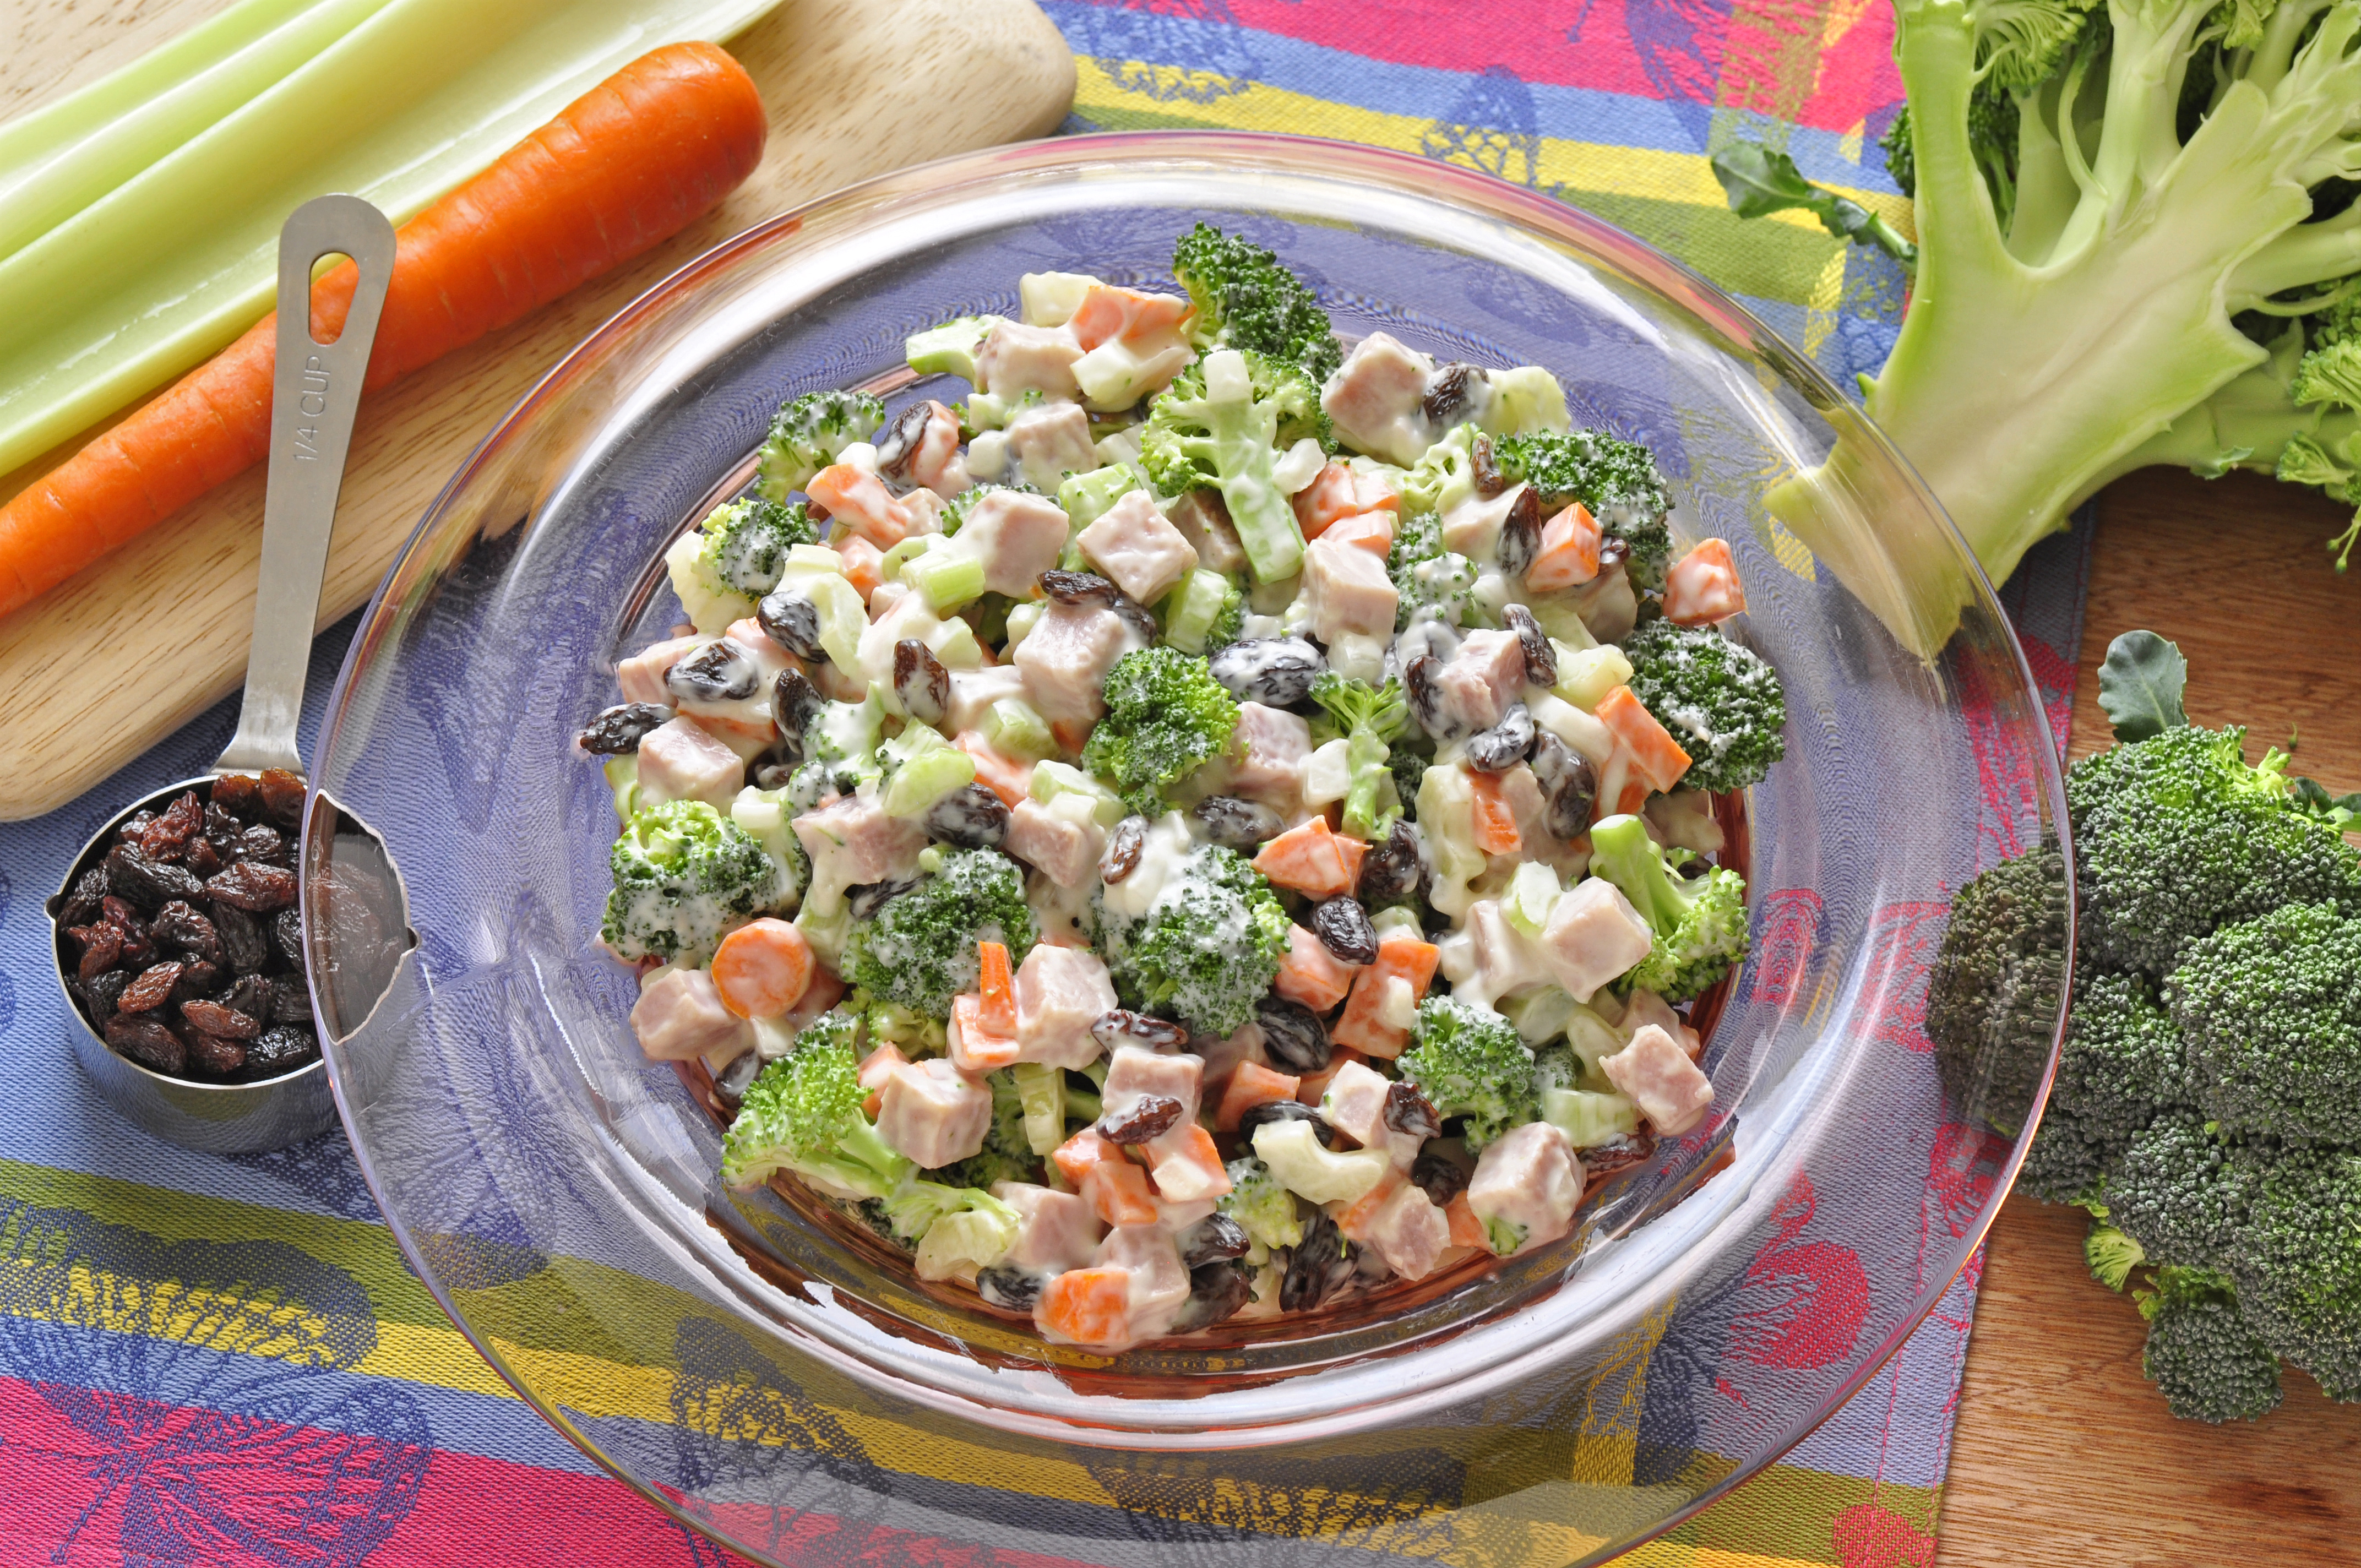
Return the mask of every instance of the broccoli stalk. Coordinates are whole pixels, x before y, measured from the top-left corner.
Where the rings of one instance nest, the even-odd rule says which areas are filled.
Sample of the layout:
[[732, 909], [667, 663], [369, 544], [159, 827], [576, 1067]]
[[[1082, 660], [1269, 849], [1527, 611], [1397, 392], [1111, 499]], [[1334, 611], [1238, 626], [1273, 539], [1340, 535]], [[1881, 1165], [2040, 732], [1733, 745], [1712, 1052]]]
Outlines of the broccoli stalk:
[[847, 1014], [830, 1012], [800, 1032], [789, 1055], [765, 1066], [750, 1085], [725, 1137], [721, 1174], [726, 1184], [744, 1190], [760, 1185], [776, 1171], [790, 1170], [837, 1196], [856, 1199], [887, 1199], [915, 1174], [914, 1163], [887, 1145], [862, 1112], [868, 1091], [860, 1085], [853, 1045], [858, 1022]]
[[1211, 674], [1207, 659], [1166, 646], [1127, 652], [1110, 668], [1103, 688], [1108, 712], [1085, 742], [1081, 762], [1093, 773], [1112, 783], [1133, 811], [1150, 817], [1162, 813], [1162, 791], [1228, 748], [1238, 717], [1238, 704]]
[[1141, 463], [1161, 494], [1176, 496], [1206, 486], [1220, 489], [1257, 580], [1268, 583], [1294, 576], [1301, 568], [1305, 543], [1290, 504], [1275, 481], [1274, 467], [1279, 452], [1307, 436], [1330, 444], [1327, 418], [1319, 406], [1319, 386], [1298, 366], [1249, 351], [1216, 349], [1182, 372], [1153, 402], [1142, 435]]
[[1466, 1146], [1476, 1152], [1517, 1125], [1538, 1120], [1542, 1110], [1535, 1082], [1535, 1056], [1506, 1017], [1446, 996], [1433, 996], [1421, 1003], [1412, 1028], [1413, 1044], [1398, 1060], [1401, 1077], [1418, 1087], [1443, 1117], [1464, 1117]]
[[1367, 683], [1323, 670], [1312, 682], [1311, 695], [1344, 731], [1350, 781], [1342, 816], [1347, 834], [1372, 842], [1389, 830], [1400, 803], [1393, 791], [1389, 745], [1410, 729], [1411, 715], [1400, 682], [1389, 678], [1382, 687], [1373, 688]]
[[1696, 996], [1743, 958], [1749, 942], [1742, 877], [1719, 866], [1693, 881], [1674, 876], [1674, 867], [1691, 858], [1687, 851], [1661, 848], [1648, 835], [1643, 818], [1621, 814], [1603, 819], [1592, 827], [1592, 872], [1616, 884], [1649, 924], [1656, 938], [1648, 957], [1618, 983], [1622, 989], [1647, 989], [1675, 1002]]

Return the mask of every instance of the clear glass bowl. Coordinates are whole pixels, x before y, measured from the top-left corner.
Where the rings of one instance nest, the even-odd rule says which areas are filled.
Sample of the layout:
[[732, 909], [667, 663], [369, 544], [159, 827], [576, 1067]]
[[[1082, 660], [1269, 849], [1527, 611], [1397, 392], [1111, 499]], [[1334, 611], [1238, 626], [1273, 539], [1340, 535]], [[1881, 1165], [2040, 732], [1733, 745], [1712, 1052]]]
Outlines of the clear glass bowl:
[[[1209, 1564], [1302, 1564], [1326, 1546], [1549, 1564], [1609, 1555], [1672, 1523], [1785, 1451], [1898, 1348], [1980, 1240], [2017, 1164], [2036, 1080], [1990, 1106], [1949, 1092], [1922, 1032], [1927, 970], [1962, 880], [2054, 832], [2062, 800], [2040, 703], [2010, 630], [1956, 535], [1899, 459], [1884, 456], [1882, 516], [1849, 520], [1847, 569], [1938, 562], [1978, 585], [1961, 629], [1932, 663], [1908, 653], [1761, 505], [1766, 485], [1813, 463], [1859, 414], [1804, 358], [1697, 277], [1627, 236], [1532, 192], [1421, 159], [1292, 137], [1167, 132], [1072, 139], [981, 153], [876, 181], [784, 216], [719, 248], [653, 291], [580, 346], [492, 433], [433, 508], [368, 611], [331, 705], [317, 783], [381, 835], [404, 876], [418, 945], [382, 1004], [339, 1003], [332, 950], [315, 960], [335, 1087], [359, 1160], [408, 1255], [467, 1335], [554, 1423], [626, 1480], [736, 1549], [776, 1563], [803, 1563], [813, 1531], [859, 1524], [1108, 1563], [1159, 1562], [1152, 1541]], [[1754, 949], [1708, 1041], [1718, 1112], [1587, 1215], [1584, 1236], [1375, 1318], [1112, 1358], [1043, 1344], [1015, 1324], [927, 1292], [770, 1193], [732, 1194], [718, 1182], [718, 1131], [673, 1070], [643, 1060], [626, 1022], [633, 980], [593, 946], [614, 822], [599, 772], [567, 751], [573, 729], [613, 698], [613, 664], [675, 620], [660, 552], [742, 467], [783, 398], [892, 371], [906, 333], [962, 312], [1014, 311], [1019, 273], [1050, 269], [1167, 284], [1173, 237], [1202, 217], [1269, 244], [1316, 284], [1343, 331], [1387, 330], [1439, 356], [1557, 372], [1578, 420], [1645, 440], [1674, 482], [1675, 537], [1730, 540], [1752, 605], [1736, 630], [1780, 669], [1792, 711], [1786, 760], [1750, 795]]]

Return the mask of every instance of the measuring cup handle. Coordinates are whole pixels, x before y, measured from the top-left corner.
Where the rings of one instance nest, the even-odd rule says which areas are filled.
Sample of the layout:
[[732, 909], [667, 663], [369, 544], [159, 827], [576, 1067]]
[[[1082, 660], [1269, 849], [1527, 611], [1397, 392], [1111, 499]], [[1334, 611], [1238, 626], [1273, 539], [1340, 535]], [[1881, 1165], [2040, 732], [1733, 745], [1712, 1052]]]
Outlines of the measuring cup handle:
[[[329, 543], [355, 417], [396, 253], [394, 228], [372, 204], [352, 195], [332, 194], [305, 203], [290, 216], [280, 234], [270, 444], [258, 587], [245, 692], [237, 730], [215, 765], [215, 772], [302, 771], [296, 738]], [[353, 258], [358, 277], [343, 328], [332, 345], [314, 341], [310, 324], [313, 269], [321, 257], [339, 253]]]

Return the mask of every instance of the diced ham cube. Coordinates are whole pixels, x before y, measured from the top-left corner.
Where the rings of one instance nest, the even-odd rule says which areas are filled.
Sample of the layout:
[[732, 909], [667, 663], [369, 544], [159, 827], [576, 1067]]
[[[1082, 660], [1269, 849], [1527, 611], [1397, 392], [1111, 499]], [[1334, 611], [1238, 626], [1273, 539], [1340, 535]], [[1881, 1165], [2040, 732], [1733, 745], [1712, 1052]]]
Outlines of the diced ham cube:
[[829, 885], [837, 889], [880, 881], [925, 849], [926, 830], [916, 821], [890, 817], [874, 800], [845, 795], [794, 819], [792, 827], [814, 865], [814, 886]]
[[1525, 666], [1521, 646], [1515, 631], [1481, 629], [1468, 633], [1436, 676], [1444, 711], [1468, 733], [1488, 729], [1499, 723], [1510, 706], [1519, 699], [1525, 686]]
[[1391, 636], [1400, 598], [1380, 557], [1347, 541], [1323, 537], [1306, 545], [1301, 587], [1313, 635], [1327, 643], [1347, 635]]
[[665, 968], [653, 972], [631, 1013], [631, 1023], [645, 1054], [653, 1060], [682, 1061], [724, 1052], [731, 1060], [754, 1046], [752, 1023], [728, 1011], [708, 970]]
[[1019, 1060], [1079, 1069], [1098, 1058], [1100, 1047], [1090, 1033], [1092, 1023], [1119, 1003], [1104, 962], [1089, 949], [1055, 947], [1044, 942], [1034, 947], [1016, 971], [1015, 981], [1018, 1022]]
[[1554, 977], [1538, 945], [1509, 922], [1499, 901], [1487, 899], [1470, 905], [1462, 936], [1444, 942], [1442, 966], [1453, 984], [1453, 994], [1478, 1006], [1491, 1007], [1501, 997], [1514, 995], [1549, 982]]
[[1642, 1025], [1623, 1050], [1601, 1058], [1598, 1066], [1617, 1090], [1633, 1101], [1660, 1135], [1675, 1137], [1692, 1129], [1703, 1119], [1713, 1100], [1713, 1085], [1675, 1037], [1654, 1023]]
[[1433, 362], [1383, 332], [1375, 332], [1357, 344], [1323, 391], [1322, 405], [1333, 421], [1337, 437], [1351, 446], [1404, 468], [1413, 465], [1431, 442], [1422, 409]]
[[1165, 1054], [1129, 1045], [1118, 1047], [1111, 1058], [1101, 1097], [1105, 1119], [1112, 1121], [1129, 1113], [1144, 1096], [1156, 1095], [1176, 1100], [1182, 1105], [1181, 1122], [1194, 1122], [1200, 1106], [1203, 1067], [1203, 1058], [1189, 1053]]
[[993, 1095], [982, 1080], [961, 1073], [951, 1060], [939, 1058], [895, 1067], [884, 1083], [876, 1124], [879, 1135], [891, 1147], [930, 1170], [968, 1157], [981, 1151], [992, 1121]]
[[1209, 488], [1193, 490], [1174, 502], [1169, 518], [1198, 555], [1201, 567], [1232, 576], [1246, 571], [1248, 562], [1220, 490]]
[[1128, 1310], [1124, 1339], [1126, 1343], [1164, 1333], [1190, 1295], [1191, 1278], [1170, 1232], [1159, 1223], [1119, 1224], [1101, 1241], [1094, 1260], [1094, 1266], [1120, 1268], [1128, 1275]]
[[1012, 400], [1028, 391], [1038, 391], [1048, 398], [1071, 400], [1080, 391], [1071, 368], [1084, 351], [1070, 331], [1004, 321], [993, 327], [977, 352], [977, 381], [985, 393]]
[[1521, 499], [1524, 487], [1519, 483], [1490, 498], [1471, 497], [1452, 507], [1441, 519], [1441, 532], [1445, 548], [1476, 560], [1488, 560], [1497, 557], [1500, 533], [1507, 519]]
[[1142, 1146], [1160, 1199], [1171, 1202], [1187, 1202], [1218, 1198], [1232, 1190], [1232, 1183], [1211, 1135], [1194, 1121], [1183, 1121]]
[[998, 1262], [1004, 1266], [1036, 1274], [1059, 1273], [1089, 1266], [1104, 1229], [1087, 1201], [1076, 1193], [1061, 1192], [1034, 1184], [1004, 1180], [992, 1185], [992, 1194], [1016, 1210], [1020, 1217], [1017, 1238]]
[[1393, 515], [1389, 512], [1380, 510], [1355, 514], [1336, 520], [1324, 532], [1323, 537], [1335, 543], [1349, 543], [1370, 553], [1382, 562], [1389, 558], [1395, 536]]
[[1496, 1250], [1507, 1243], [1504, 1254], [1522, 1251], [1557, 1240], [1566, 1234], [1584, 1187], [1583, 1170], [1564, 1132], [1550, 1123], [1535, 1122], [1520, 1125], [1484, 1147], [1466, 1194], [1472, 1212], [1495, 1237]]
[[982, 561], [987, 590], [1022, 598], [1034, 593], [1041, 574], [1055, 567], [1068, 540], [1067, 515], [1048, 498], [1014, 490], [994, 490], [979, 499], [971, 509], [952, 547]]
[[1348, 993], [1356, 967], [1337, 959], [1314, 934], [1297, 925], [1290, 925], [1290, 951], [1282, 961], [1273, 988], [1282, 997], [1324, 1014], [1343, 1002]]
[[1153, 604], [1197, 568], [1197, 552], [1144, 489], [1126, 492], [1111, 508], [1082, 531], [1075, 540], [1084, 556], [1127, 595], [1144, 604]]
[[838, 463], [821, 470], [806, 487], [810, 499], [829, 511], [834, 536], [855, 532], [883, 550], [900, 543], [910, 532], [911, 515], [875, 475], [851, 464]]
[[1033, 706], [1047, 720], [1094, 721], [1105, 713], [1103, 690], [1105, 674], [1131, 643], [1120, 618], [1105, 609], [1052, 602], [1016, 650], [1012, 661], [1023, 674]]
[[1744, 594], [1727, 543], [1716, 537], [1703, 541], [1667, 571], [1664, 598], [1665, 617], [1678, 624], [1692, 626], [1717, 624], [1746, 610]]
[[691, 718], [679, 715], [643, 736], [639, 749], [637, 781], [644, 799], [652, 804], [680, 800], [700, 800], [724, 811], [744, 784], [744, 764], [738, 753]]
[[1676, 1041], [1693, 1062], [1699, 1058], [1702, 1047], [1701, 1036], [1689, 1026], [1663, 997], [1646, 989], [1635, 989], [1624, 1001], [1624, 1011], [1616, 1026], [1627, 1040], [1642, 1027], [1653, 1024], [1662, 1028]]
[[1291, 816], [1300, 802], [1303, 775], [1311, 752], [1309, 723], [1302, 718], [1286, 710], [1249, 701], [1241, 703], [1230, 746], [1234, 767], [1230, 788], [1234, 793], [1260, 799]]
[[779, 673], [789, 667], [802, 668], [801, 662], [770, 637], [757, 619], [750, 617], [730, 624], [724, 631], [725, 639], [741, 646], [755, 664], [760, 675], [760, 690], [767, 695]]
[[1082, 887], [1095, 877], [1099, 857], [1104, 849], [1106, 833], [1093, 817], [1090, 797], [1070, 793], [1048, 804], [1028, 798], [1020, 800], [1013, 809], [1002, 849], [1006, 853], [1031, 865], [1059, 885], [1070, 889]]
[[1362, 1241], [1376, 1250], [1394, 1274], [1407, 1280], [1418, 1280], [1430, 1273], [1452, 1243], [1448, 1218], [1417, 1184], [1405, 1182], [1391, 1191], [1362, 1225]]
[[686, 636], [663, 641], [618, 663], [617, 679], [623, 701], [671, 707], [674, 699], [664, 683], [664, 675], [674, 663], [716, 639], [704, 636]]
[[[920, 486], [935, 495], [947, 499], [968, 488], [970, 482], [960, 454], [961, 426], [957, 414], [939, 400], [926, 402], [923, 419], [888, 462], [882, 463], [880, 471], [906, 484]], [[898, 418], [893, 428], [901, 432], [907, 429]]]
[[949, 733], [981, 729], [993, 703], [1005, 698], [1026, 699], [1026, 687], [1022, 673], [1013, 665], [1000, 665], [976, 670], [950, 672], [951, 691], [942, 729]]
[[1069, 473], [1087, 471], [1098, 466], [1094, 444], [1091, 438], [1088, 415], [1079, 403], [1053, 402], [1029, 409], [1013, 419], [1006, 427], [1009, 457], [1019, 466], [1026, 479], [1042, 490], [1054, 492], [1062, 477]]
[[1617, 886], [1595, 875], [1585, 879], [1554, 901], [1540, 943], [1542, 961], [1554, 980], [1576, 1001], [1587, 1003], [1599, 988], [1628, 971], [1647, 957], [1654, 940], [1649, 925]]
[[1359, 1061], [1352, 1061], [1336, 1070], [1329, 1081], [1319, 1106], [1322, 1118], [1365, 1147], [1389, 1147], [1395, 1135], [1384, 1124], [1383, 1113], [1391, 1081]]

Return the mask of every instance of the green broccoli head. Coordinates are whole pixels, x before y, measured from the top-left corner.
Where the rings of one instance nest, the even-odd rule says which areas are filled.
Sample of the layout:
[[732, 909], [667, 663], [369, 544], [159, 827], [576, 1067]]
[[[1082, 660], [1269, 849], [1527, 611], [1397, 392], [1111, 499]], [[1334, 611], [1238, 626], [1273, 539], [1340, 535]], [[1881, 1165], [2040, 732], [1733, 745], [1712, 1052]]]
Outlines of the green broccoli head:
[[764, 850], [761, 841], [703, 801], [676, 801], [638, 809], [625, 825], [609, 856], [614, 884], [602, 923], [600, 938], [620, 957], [705, 963], [726, 933], [777, 903], [782, 892], [782, 870]]
[[1007, 948], [1012, 965], [1021, 963], [1038, 938], [1019, 867], [995, 850], [945, 852], [939, 872], [910, 891], [887, 901], [872, 919], [855, 924], [846, 947], [845, 979], [874, 999], [893, 1003], [936, 1019], [948, 1019], [953, 997], [976, 987], [980, 977], [979, 941], [997, 941]]
[[2233, 1135], [2361, 1145], [2361, 923], [2327, 904], [2291, 904], [2254, 920], [2224, 927], [2190, 943], [2167, 985], [2174, 1016], [2187, 1035], [2191, 1076], [2200, 1104]]
[[1532, 1080], [1537, 1097], [1552, 1090], [1577, 1091], [1583, 1085], [1584, 1070], [1581, 1059], [1575, 1055], [1569, 1043], [1562, 1039], [1540, 1048], [1535, 1055]]
[[[2015, 1136], [2032, 1110], [2055, 1036], [2064, 976], [2066, 896], [2063, 854], [2053, 842], [1991, 867], [1967, 882], [1953, 898], [1944, 938], [1929, 972], [1924, 1027], [1948, 1094], [1961, 1113]], [[2038, 1139], [2067, 1135], [2054, 1102]]]
[[1228, 1163], [1226, 1169], [1232, 1190], [1217, 1201], [1217, 1211], [1235, 1221], [1255, 1242], [1272, 1251], [1297, 1245], [1302, 1240], [1302, 1228], [1294, 1196], [1257, 1157], [1248, 1154]]
[[1670, 560], [1670, 537], [1665, 520], [1672, 502], [1663, 477], [1647, 447], [1596, 430], [1576, 430], [1565, 433], [1542, 432], [1507, 437], [1496, 444], [1496, 460], [1504, 478], [1531, 485], [1546, 515], [1578, 500], [1598, 520], [1604, 542], [1619, 542], [1625, 553], [1627, 572], [1635, 587], [1661, 589]]
[[1141, 434], [1141, 464], [1160, 494], [1170, 496], [1206, 487], [1220, 490], [1257, 580], [1268, 583], [1294, 576], [1301, 568], [1304, 542], [1291, 506], [1276, 484], [1275, 465], [1279, 453], [1308, 437], [1333, 450], [1333, 436], [1319, 400], [1319, 385], [1298, 366], [1248, 351], [1216, 348], [1180, 373], [1170, 388], [1154, 400]]
[[780, 502], [801, 489], [848, 446], [873, 436], [884, 421], [883, 401], [870, 393], [844, 390], [826, 390], [804, 394], [785, 403], [776, 415], [759, 455], [758, 484], [763, 495]]
[[1428, 512], [1444, 515], [1477, 495], [1476, 442], [1489, 440], [1474, 422], [1464, 422], [1451, 428], [1427, 448], [1403, 475], [1400, 484], [1403, 514]]
[[1784, 700], [1778, 676], [1763, 658], [1710, 627], [1688, 627], [1655, 618], [1627, 635], [1620, 645], [1633, 670], [1628, 684], [1633, 693], [1692, 758], [1683, 786], [1718, 793], [1742, 788], [1761, 781], [1784, 753]]
[[1342, 349], [1312, 291], [1279, 262], [1275, 253], [1201, 223], [1176, 243], [1172, 269], [1198, 309], [1197, 331], [1201, 342], [1244, 349], [1299, 365], [1314, 382], [1323, 382], [1341, 364]]
[[2085, 1263], [2093, 1277], [2112, 1290], [2123, 1290], [2132, 1271], [2147, 1261], [2142, 1245], [2113, 1223], [2103, 1205], [2094, 1207], [2092, 1222], [2086, 1233], [2083, 1248]]
[[1397, 1061], [1401, 1077], [1418, 1087], [1443, 1117], [1465, 1117], [1465, 1143], [1471, 1151], [1478, 1150], [1515, 1126], [1539, 1119], [1540, 1104], [1535, 1080], [1535, 1056], [1506, 1017], [1445, 995], [1429, 997], [1420, 1004], [1411, 1031], [1413, 1043]]
[[2103, 1146], [2078, 1120], [2053, 1102], [2043, 1115], [2035, 1141], [2027, 1152], [2017, 1179], [2017, 1189], [2044, 1202], [2077, 1204], [2095, 1200], [2103, 1189], [2108, 1163], [2120, 1156], [2121, 1149]]
[[2076, 850], [2082, 939], [2097, 961], [2160, 977], [2174, 968], [2187, 945], [2224, 924], [2260, 916], [2285, 904], [2330, 902], [2361, 911], [2361, 856], [2329, 826], [2291, 805], [2280, 759], [2250, 767], [2242, 759], [2243, 730], [2178, 726], [2085, 759], [2068, 773], [2067, 795]]
[[2166, 1267], [2157, 1271], [2153, 1288], [2138, 1292], [2140, 1310], [2150, 1324], [2142, 1365], [2144, 1375], [2159, 1387], [2174, 1417], [2213, 1423], [2259, 1418], [2278, 1407], [2282, 1396], [2279, 1355], [2257, 1335], [2242, 1312], [2231, 1280], [2208, 1271]]
[[2114, 1223], [2139, 1242], [2151, 1262], [2188, 1267], [2221, 1267], [2233, 1233], [2246, 1207], [2251, 1185], [2243, 1170], [2233, 1166], [2229, 1150], [2215, 1128], [2195, 1111], [2177, 1107], [2161, 1110], [2131, 1140], [2121, 1157], [2111, 1165], [2104, 1186], [2104, 1202]]
[[1108, 714], [1093, 730], [1081, 754], [1083, 767], [1113, 784], [1134, 811], [1152, 817], [1162, 813], [1162, 791], [1206, 762], [1226, 751], [1238, 718], [1237, 701], [1211, 674], [1208, 660], [1166, 645], [1126, 652], [1110, 670], [1103, 685]]
[[1105, 909], [1103, 889], [1093, 896], [1093, 940], [1126, 1005], [1175, 1017], [1196, 1033], [1228, 1036], [1248, 1021], [1271, 985], [1289, 943], [1290, 917], [1264, 877], [1235, 851], [1204, 845], [1172, 872], [1145, 916], [1128, 920]]
[[1389, 679], [1379, 687], [1325, 670], [1314, 677], [1310, 693], [1347, 742], [1348, 786], [1342, 817], [1346, 833], [1372, 842], [1387, 831], [1400, 802], [1389, 766], [1392, 742], [1400, 740], [1411, 728], [1411, 713], [1399, 679]]
[[1473, 615], [1477, 567], [1471, 559], [1444, 547], [1439, 517], [1430, 510], [1412, 514], [1404, 520], [1388, 554], [1388, 574], [1398, 592], [1397, 630], [1404, 630], [1419, 620], [1434, 620], [1454, 627], [1465, 625]]
[[1616, 983], [1623, 990], [1647, 989], [1675, 1002], [1695, 997], [1745, 957], [1749, 941], [1744, 880], [1733, 871], [1717, 866], [1697, 880], [1675, 876], [1674, 867], [1692, 858], [1688, 851], [1664, 849], [1649, 837], [1642, 818], [1622, 814], [1603, 819], [1593, 826], [1591, 872], [1619, 887], [1653, 930], [1656, 938], [1648, 958]]
[[699, 558], [699, 565], [728, 588], [757, 599], [777, 587], [790, 547], [815, 543], [818, 533], [804, 502], [788, 504], [764, 498], [747, 498], [723, 504], [707, 517], [700, 528], [705, 541]]
[[1026, 1132], [1024, 1104], [1013, 1070], [1005, 1069], [988, 1074], [985, 1080], [993, 1095], [993, 1120], [981, 1151], [939, 1173], [950, 1187], [987, 1190], [999, 1179], [1039, 1184], [1044, 1175], [1043, 1159], [1033, 1152]]
[[859, 1025], [850, 1014], [831, 1011], [799, 1032], [788, 1055], [765, 1066], [750, 1085], [725, 1135], [721, 1172], [725, 1183], [741, 1190], [760, 1185], [777, 1170], [793, 1171], [836, 1196], [858, 1200], [887, 1197], [915, 1172], [913, 1163], [886, 1145], [862, 1111], [868, 1091], [859, 1083], [855, 1042]]
[[2249, 1201], [2233, 1233], [2225, 1261], [2249, 1323], [2271, 1348], [2309, 1373], [2333, 1399], [2361, 1402], [2361, 1150], [2319, 1146], [2293, 1148], [2247, 1146], [2233, 1156]]

